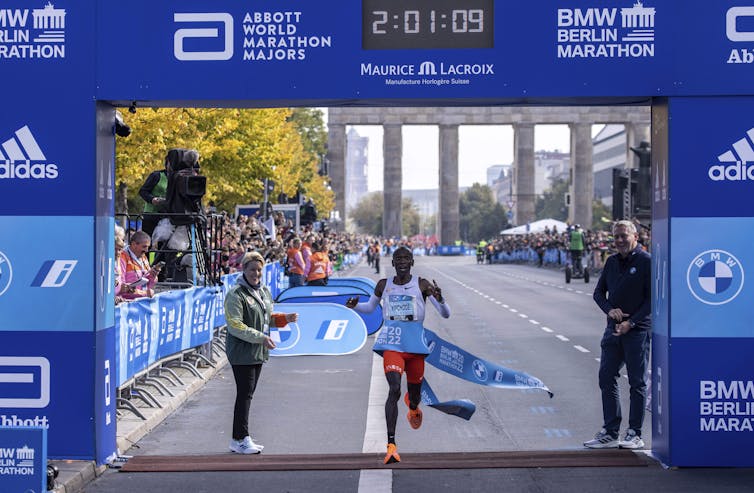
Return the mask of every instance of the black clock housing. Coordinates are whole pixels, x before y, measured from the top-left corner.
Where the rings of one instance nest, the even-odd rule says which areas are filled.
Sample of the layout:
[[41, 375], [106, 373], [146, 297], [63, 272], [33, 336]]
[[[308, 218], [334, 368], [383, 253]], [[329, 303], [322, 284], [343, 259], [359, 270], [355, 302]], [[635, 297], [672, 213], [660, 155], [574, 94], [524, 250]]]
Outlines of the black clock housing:
[[362, 0], [362, 50], [443, 49], [494, 48], [494, 0]]

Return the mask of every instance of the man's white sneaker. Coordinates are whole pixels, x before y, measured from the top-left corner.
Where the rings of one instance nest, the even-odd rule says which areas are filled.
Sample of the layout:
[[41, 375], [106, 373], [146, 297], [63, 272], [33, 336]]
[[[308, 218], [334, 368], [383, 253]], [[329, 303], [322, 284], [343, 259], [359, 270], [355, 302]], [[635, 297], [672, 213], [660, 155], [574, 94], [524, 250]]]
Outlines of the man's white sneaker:
[[261, 449], [255, 448], [245, 440], [251, 438], [247, 437], [243, 440], [237, 440], [231, 439], [230, 443], [229, 448], [232, 452], [240, 454], [257, 454], [261, 452]]
[[641, 449], [645, 447], [645, 444], [641, 436], [637, 435], [633, 429], [628, 429], [625, 434], [624, 438], [619, 443], [619, 448], [630, 449]]
[[609, 433], [603, 428], [595, 435], [594, 439], [584, 442], [583, 445], [588, 448], [592, 448], [596, 449], [601, 448], [617, 448], [619, 444], [618, 438], [614, 436]]

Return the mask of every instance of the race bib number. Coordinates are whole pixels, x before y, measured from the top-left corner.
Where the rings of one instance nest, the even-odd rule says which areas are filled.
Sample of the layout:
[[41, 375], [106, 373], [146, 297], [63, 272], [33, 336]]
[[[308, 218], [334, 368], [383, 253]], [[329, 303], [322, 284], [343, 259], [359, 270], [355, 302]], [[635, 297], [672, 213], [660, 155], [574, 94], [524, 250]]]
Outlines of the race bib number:
[[409, 295], [388, 295], [388, 316], [389, 320], [410, 321], [415, 320], [415, 308], [414, 297]]

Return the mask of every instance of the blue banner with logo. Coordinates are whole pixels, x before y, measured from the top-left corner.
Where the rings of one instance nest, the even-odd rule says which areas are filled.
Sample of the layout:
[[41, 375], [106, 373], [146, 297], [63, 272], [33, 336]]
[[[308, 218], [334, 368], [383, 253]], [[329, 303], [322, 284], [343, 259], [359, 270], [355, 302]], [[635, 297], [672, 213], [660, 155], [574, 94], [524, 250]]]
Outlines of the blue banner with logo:
[[[106, 335], [108, 330], [95, 332], [63, 332], [59, 331], [35, 332], [31, 344], [28, 332], [3, 331], [0, 347], [0, 426], [11, 426], [44, 427], [48, 429], [48, 453], [51, 459], [95, 459], [95, 421], [100, 416], [95, 415], [95, 395], [101, 390], [93, 388], [94, 382], [99, 382], [97, 386], [104, 391], [104, 373], [104, 363], [92, 350], [98, 342], [94, 336]], [[95, 359], [100, 362], [95, 369]]]
[[750, 325], [751, 315], [751, 297], [747, 295], [745, 279], [746, 268], [754, 265], [754, 254], [750, 233], [754, 227], [754, 218], [717, 217], [713, 218], [672, 218], [671, 223], [672, 238], [671, 257], [677, 274], [670, 277], [671, 298], [673, 317], [672, 337], [749, 337], [753, 335]]
[[[673, 98], [668, 105], [673, 124], [668, 129], [671, 142], [694, 142], [695, 146], [679, 145], [671, 146], [669, 158], [670, 172], [667, 177], [656, 176], [655, 189], [668, 182], [670, 189], [670, 216], [675, 217], [754, 217], [754, 203], [750, 199], [750, 186], [754, 179], [754, 121], [750, 116], [754, 108], [754, 98]], [[715, 118], [716, 124], [708, 128], [698, 124], [700, 118]], [[692, 189], [695, 193], [686, 193]]]
[[674, 338], [670, 348], [674, 372], [681, 374], [683, 378], [674, 378], [665, 400], [661, 401], [663, 411], [672, 413], [672, 429], [665, 432], [671, 437], [670, 463], [691, 467], [753, 467], [754, 459], [750, 451], [754, 442], [754, 378], [752, 374], [751, 354], [754, 350], [754, 338], [718, 338], [684, 337]]
[[16, 428], [9, 428], [0, 426], [0, 490], [7, 493], [16, 492], [47, 492], [47, 430], [43, 428], [20, 427]]
[[277, 348], [270, 352], [270, 356], [327, 355], [342, 355], [354, 353], [363, 347], [366, 342], [367, 336], [366, 327], [360, 317], [352, 310], [342, 305], [330, 303], [304, 304], [291, 303], [282, 303], [275, 306], [275, 311], [283, 313], [299, 313], [298, 322], [289, 324], [281, 328], [270, 328], [270, 335], [277, 344]]
[[431, 330], [425, 328], [425, 338], [430, 351], [425, 361], [435, 367], [457, 377], [481, 385], [502, 388], [527, 388], [540, 389], [548, 393], [552, 398], [553, 394], [541, 380], [524, 372], [501, 366], [478, 357], [444, 340]]
[[[136, 0], [129, 2], [99, 2], [96, 12], [102, 33], [114, 18], [144, 35], [125, 43], [117, 36], [105, 36], [97, 42], [98, 100], [273, 100], [284, 105], [286, 100], [485, 99], [572, 97], [614, 97], [747, 94], [754, 83], [752, 46], [751, 9], [735, 1], [615, 0], [564, 2], [557, 0], [533, 2], [503, 2], [491, 0], [447, 0], [410, 4], [397, 0], [331, 1], [326, 9], [320, 4], [289, 0], [209, 3], [155, 2]], [[119, 60], [140, 60], [127, 71], [120, 70]], [[547, 65], [549, 77], [540, 77], [535, 67]], [[328, 73], [328, 78], [304, 77], [313, 73]], [[170, 79], [187, 80], [190, 84], [173, 85]], [[160, 76], [166, 71], [174, 75], [171, 79]], [[67, 16], [75, 19], [78, 8]]]
[[0, 216], [0, 275], [0, 311], [2, 315], [1, 330], [51, 331], [92, 331], [93, 314], [84, 307], [94, 307], [94, 291], [92, 287], [94, 276], [94, 251], [92, 239], [94, 224], [93, 217], [60, 217]]
[[[355, 292], [353, 293], [324, 296], [298, 297], [289, 298], [282, 302], [281, 305], [291, 303], [309, 303], [313, 304], [326, 303], [333, 303], [345, 306], [346, 302], [349, 298], [357, 297], [361, 303], [368, 301], [369, 295], [360, 294]], [[377, 305], [373, 312], [367, 313], [355, 312], [363, 321], [367, 329], [368, 335], [374, 334], [383, 326], [383, 314], [381, 305]]]

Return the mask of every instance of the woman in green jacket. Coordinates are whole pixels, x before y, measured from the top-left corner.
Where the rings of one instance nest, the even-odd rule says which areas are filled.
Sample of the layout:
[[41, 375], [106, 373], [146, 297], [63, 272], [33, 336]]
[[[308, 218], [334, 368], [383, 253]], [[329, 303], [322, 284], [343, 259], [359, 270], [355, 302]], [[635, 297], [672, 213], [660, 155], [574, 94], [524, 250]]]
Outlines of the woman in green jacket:
[[237, 284], [227, 294], [224, 305], [227, 328], [226, 354], [234, 374], [236, 389], [232, 436], [229, 448], [233, 452], [243, 454], [259, 454], [264, 447], [253, 442], [249, 432], [249, 413], [251, 400], [260, 376], [262, 365], [269, 360], [269, 350], [276, 347], [275, 341], [270, 337], [270, 326], [273, 322], [276, 327], [283, 327], [289, 323], [296, 322], [298, 318], [298, 313], [273, 313], [273, 300], [269, 289], [262, 284], [262, 273], [265, 261], [259, 252], [249, 252], [242, 259], [243, 273], [238, 279]]

